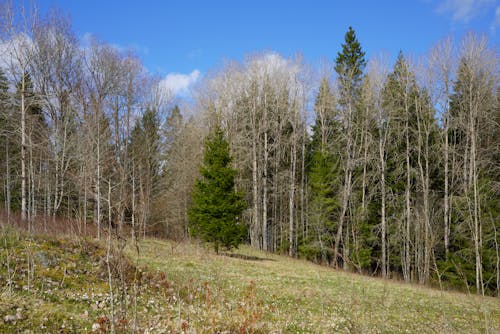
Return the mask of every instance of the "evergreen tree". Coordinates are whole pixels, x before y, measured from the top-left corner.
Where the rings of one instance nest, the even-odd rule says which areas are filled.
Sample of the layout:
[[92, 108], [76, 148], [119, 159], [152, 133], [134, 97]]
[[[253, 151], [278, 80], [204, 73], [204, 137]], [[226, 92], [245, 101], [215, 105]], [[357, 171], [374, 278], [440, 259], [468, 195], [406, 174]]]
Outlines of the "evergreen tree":
[[3, 70], [0, 67], [0, 93], [1, 94], [2, 98], [7, 91], [8, 89], [8, 84], [7, 79]]
[[299, 251], [308, 258], [324, 263], [328, 263], [332, 260], [333, 248], [334, 222], [340, 206], [337, 194], [339, 190], [339, 176], [338, 159], [333, 155], [323, 150], [312, 151], [309, 173], [309, 187], [311, 195], [309, 214], [310, 225], [312, 230], [306, 243], [299, 248]]
[[143, 236], [150, 225], [159, 219], [159, 214], [155, 204], [159, 199], [162, 184], [160, 181], [161, 163], [160, 159], [161, 155], [160, 121], [158, 111], [154, 108], [147, 108], [141, 118], [132, 129], [129, 148], [131, 149], [130, 155], [133, 161], [135, 178], [138, 180], [137, 186], [139, 190], [140, 204], [137, 210], [145, 212], [141, 217], [140, 225], [143, 227]]
[[184, 124], [184, 120], [179, 107], [176, 104], [170, 111], [169, 115], [166, 119], [164, 129], [165, 152], [168, 159], [169, 153], [182, 130]]
[[463, 57], [460, 62], [450, 104], [450, 140], [453, 150], [452, 181], [450, 185], [451, 200], [450, 252], [448, 261], [438, 263], [443, 271], [443, 278], [454, 285], [458, 285], [465, 280], [470, 287], [475, 285], [477, 294], [484, 289], [498, 292], [498, 239], [497, 234], [500, 227], [498, 216], [500, 209], [498, 180], [498, 121], [498, 100], [494, 97], [495, 86], [493, 76], [483, 69], [476, 60]]
[[0, 136], [7, 137], [6, 128], [7, 123], [10, 117], [9, 101], [8, 88], [8, 82], [6, 77], [2, 69], [0, 67]]
[[339, 202], [337, 195], [339, 191], [339, 159], [332, 152], [332, 148], [335, 144], [335, 135], [338, 135], [339, 125], [334, 118], [334, 99], [327, 79], [323, 79], [321, 83], [314, 107], [316, 118], [309, 150], [308, 173], [310, 200], [309, 218], [311, 230], [307, 238], [299, 247], [299, 253], [309, 259], [318, 262], [326, 263], [332, 261], [333, 249], [334, 222], [338, 214]]
[[1, 204], [10, 205], [9, 192], [8, 188], [12, 185], [9, 184], [8, 176], [10, 171], [7, 171], [7, 167], [11, 168], [9, 165], [10, 161], [6, 159], [11, 159], [10, 155], [11, 149], [9, 145], [9, 134], [13, 132], [12, 125], [9, 121], [10, 117], [10, 110], [8, 92], [8, 84], [7, 79], [2, 69], [0, 67], [0, 162], [0, 179], [2, 190], [0, 193]]
[[[177, 143], [185, 125], [185, 122], [182, 115], [179, 107], [176, 104], [170, 111], [165, 121], [163, 128], [163, 143], [164, 151], [162, 157], [165, 163], [163, 167], [162, 174], [164, 176], [169, 177], [172, 171], [172, 165], [175, 165], [176, 162], [173, 157], [176, 149], [176, 143]], [[171, 182], [168, 180], [167, 184]]]
[[[355, 165], [360, 144], [356, 141], [356, 114], [360, 111], [356, 108], [357, 101], [360, 95], [363, 72], [366, 62], [364, 58], [365, 53], [362, 50], [360, 44], [352, 27], [349, 27], [348, 31], [345, 36], [345, 41], [342, 45], [342, 51], [338, 53], [336, 59], [335, 70], [338, 76], [338, 85], [340, 96], [337, 110], [338, 114], [336, 118], [339, 120], [342, 127], [337, 143], [338, 150], [336, 153], [340, 156], [343, 179], [342, 189], [339, 193], [341, 204], [341, 209], [338, 218], [338, 226], [336, 234], [334, 247], [335, 259], [334, 266], [338, 267], [340, 260], [343, 265], [344, 269], [349, 269], [350, 257], [350, 252], [352, 247], [353, 213], [356, 209], [353, 205], [353, 188], [355, 177]], [[342, 254], [338, 253], [341, 246], [342, 248]]]
[[352, 27], [350, 27], [345, 35], [345, 41], [342, 45], [342, 51], [338, 53], [335, 62], [335, 70], [339, 78], [339, 84], [341, 88], [341, 104], [345, 104], [352, 103], [357, 96], [362, 82], [364, 68], [366, 64], [365, 56], [365, 52], [362, 51], [360, 43], [357, 39], [355, 32]]
[[244, 240], [246, 233], [246, 226], [239, 220], [245, 206], [242, 194], [235, 191], [235, 178], [237, 171], [230, 166], [231, 160], [229, 144], [225, 138], [221, 129], [217, 128], [215, 132], [206, 142], [206, 149], [201, 170], [202, 179], [196, 182], [192, 196], [192, 205], [188, 212], [191, 232], [195, 236], [200, 237], [203, 241], [212, 243], [217, 254], [221, 245], [228, 249], [238, 246]]

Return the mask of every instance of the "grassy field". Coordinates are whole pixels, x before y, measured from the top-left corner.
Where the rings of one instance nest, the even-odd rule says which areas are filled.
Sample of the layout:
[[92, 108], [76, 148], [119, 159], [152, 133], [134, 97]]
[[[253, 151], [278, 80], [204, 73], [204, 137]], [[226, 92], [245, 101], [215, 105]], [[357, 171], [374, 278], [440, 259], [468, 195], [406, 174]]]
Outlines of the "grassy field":
[[228, 328], [232, 331], [248, 330], [248, 332], [333, 333], [471, 333], [500, 332], [500, 300], [437, 290], [351, 274], [312, 264], [304, 261], [264, 253], [248, 247], [242, 247], [237, 253], [240, 257], [215, 255], [196, 245], [178, 244], [156, 240], [148, 240], [142, 243], [141, 262], [154, 269], [165, 272], [169, 280], [177, 283], [175, 294], [181, 296], [170, 307], [178, 313], [176, 319], [182, 319], [203, 332], [217, 332]]
[[[264, 253], [248, 247], [243, 247], [234, 253], [218, 255], [197, 244], [148, 239], [140, 244], [139, 258], [133, 247], [125, 247], [126, 258], [115, 252], [110, 258], [113, 265], [107, 268], [105, 244], [89, 240], [74, 240], [26, 237], [16, 233], [9, 233], [0, 239], [0, 333], [105, 333], [110, 331], [111, 309], [115, 310], [115, 332], [129, 333], [135, 327], [139, 333], [487, 333], [500, 333], [500, 299], [447, 292], [341, 272], [299, 260]], [[108, 276], [113, 276], [113, 295], [111, 299]]]

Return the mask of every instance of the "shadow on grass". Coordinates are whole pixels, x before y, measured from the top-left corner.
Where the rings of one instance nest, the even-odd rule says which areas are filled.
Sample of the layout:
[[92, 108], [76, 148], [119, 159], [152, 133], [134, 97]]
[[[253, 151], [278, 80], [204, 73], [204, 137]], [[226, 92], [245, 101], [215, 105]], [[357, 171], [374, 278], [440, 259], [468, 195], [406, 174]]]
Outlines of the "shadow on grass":
[[258, 257], [256, 256], [251, 256], [242, 254], [232, 253], [220, 253], [220, 255], [229, 257], [236, 258], [244, 260], [253, 261], [275, 261], [274, 259]]

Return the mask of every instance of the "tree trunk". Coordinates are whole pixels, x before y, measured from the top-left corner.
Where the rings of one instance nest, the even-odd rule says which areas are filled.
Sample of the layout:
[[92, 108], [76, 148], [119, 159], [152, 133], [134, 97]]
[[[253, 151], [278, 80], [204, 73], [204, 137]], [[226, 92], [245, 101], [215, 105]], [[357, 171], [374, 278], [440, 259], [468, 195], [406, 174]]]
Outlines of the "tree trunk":
[[10, 186], [11, 188], [10, 182], [11, 184], [10, 177], [10, 167], [9, 163], [10, 159], [9, 154], [9, 138], [6, 136], [5, 148], [6, 152], [6, 169], [5, 200], [5, 204], [7, 212], [7, 222], [10, 226], [11, 212], [11, 197]]
[[405, 244], [405, 264], [407, 273], [411, 273], [410, 241], [411, 237], [410, 231], [411, 227], [411, 211], [410, 200], [411, 178], [410, 153], [409, 131], [408, 120], [407, 120], [405, 125], [406, 145], [405, 164], [406, 162], [406, 178], [405, 201], [406, 227]]
[[[335, 240], [334, 253], [335, 258], [334, 263], [335, 267], [338, 268], [339, 251], [339, 247], [343, 233], [343, 227], [348, 209], [349, 201], [351, 194], [352, 172], [353, 145], [352, 130], [352, 107], [350, 103], [348, 106], [348, 113], [346, 123], [345, 125], [346, 129], [347, 144], [346, 151], [346, 159], [344, 171], [344, 181], [342, 195], [342, 204], [341, 213], [339, 219], [339, 224]], [[347, 260], [345, 252], [342, 256], [343, 260], [344, 269], [347, 265]], [[343, 246], [344, 250], [349, 246], [344, 244]]]
[[251, 244], [254, 248], [259, 246], [258, 234], [259, 218], [258, 193], [258, 188], [257, 153], [257, 149], [256, 136], [254, 136], [252, 144], [252, 185], [253, 207], [253, 214], [252, 221], [253, 219], [252, 225], [250, 229], [250, 234]]
[[21, 92], [20, 90], [21, 98], [21, 220], [26, 222], [27, 216], [27, 210], [26, 187], [26, 116], [25, 85], [26, 75], [24, 70], [22, 74], [21, 85]]
[[97, 171], [96, 182], [96, 217], [95, 217], [97, 229], [97, 239], [100, 240], [101, 236], [101, 193], [100, 186], [101, 176], [100, 169], [101, 165], [100, 160], [100, 124], [99, 126], [100, 120], [97, 112], [97, 160], [96, 158], [97, 164], [97, 168], [96, 173]]
[[[445, 255], [445, 259], [448, 260], [449, 254], [449, 245], [450, 223], [449, 213], [450, 209], [449, 206], [450, 202], [449, 197], [449, 138], [449, 108], [447, 108], [446, 113], [444, 120], [444, 134], [445, 138], [444, 147], [444, 206], [444, 239]], [[448, 93], [446, 96], [448, 101]], [[447, 106], [449, 104], [447, 101]]]
[[296, 163], [296, 143], [294, 139], [293, 140], [291, 151], [291, 163], [289, 191], [289, 251], [289, 256], [295, 257], [296, 253], [295, 237], [294, 233], [295, 233], [294, 209], [295, 197], [295, 185]]
[[[263, 191], [262, 226], [262, 247], [264, 251], [268, 251], [268, 233], [267, 204], [268, 199], [267, 197], [268, 193], [268, 189], [267, 180], [268, 175], [267, 171], [268, 167], [268, 140], [267, 127], [265, 127], [264, 138], [264, 150], [263, 173]], [[266, 119], [267, 115], [265, 115], [263, 120], [267, 121]]]
[[[385, 158], [385, 142], [385, 133], [383, 137], [381, 134], [379, 141], [379, 154], [381, 173], [380, 177], [381, 189], [381, 221], [382, 257], [382, 277], [385, 278], [387, 277], [386, 264], [387, 260], [386, 249], [387, 249], [386, 242], [386, 205], [385, 172], [385, 167], [386, 163]], [[406, 281], [406, 275], [405, 278]]]

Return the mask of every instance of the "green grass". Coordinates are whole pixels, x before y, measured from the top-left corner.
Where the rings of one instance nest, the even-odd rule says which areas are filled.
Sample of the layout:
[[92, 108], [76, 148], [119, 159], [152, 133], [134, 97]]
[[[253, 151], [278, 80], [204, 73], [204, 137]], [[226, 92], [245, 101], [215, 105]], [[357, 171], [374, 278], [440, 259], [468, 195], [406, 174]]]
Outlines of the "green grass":
[[175, 288], [174, 294], [183, 295], [170, 306], [177, 312], [177, 316], [203, 332], [215, 332], [227, 329], [235, 331], [277, 332], [346, 333], [462, 333], [494, 333], [500, 331], [500, 299], [448, 292], [337, 271], [300, 260], [264, 253], [248, 247], [243, 247], [236, 253], [250, 257], [260, 258], [257, 261], [213, 254], [201, 246], [184, 243], [177, 244], [158, 240], [147, 240], [142, 243], [140, 262], [152, 269], [164, 272]]
[[[305, 261], [264, 253], [245, 246], [231, 255], [216, 255], [208, 248], [195, 244], [149, 239], [141, 242], [139, 259], [131, 246], [125, 250], [128, 259], [113, 253], [113, 282], [114, 304], [110, 302], [105, 259], [105, 244], [89, 240], [70, 240], [23, 236], [12, 231], [0, 237], [0, 333], [91, 333], [92, 326], [102, 323], [99, 333], [103, 333], [114, 306], [117, 332], [130, 333], [135, 314], [137, 332], [162, 333], [483, 333], [498, 333], [500, 329], [500, 299], [437, 290], [351, 274], [316, 265]], [[22, 315], [19, 319], [4, 321], [5, 317], [14, 317], [19, 310]], [[134, 290], [134, 273], [138, 274], [138, 289]], [[138, 298], [136, 312], [133, 301], [136, 294]]]
[[[84, 332], [90, 329], [93, 322], [103, 312], [92, 307], [95, 301], [106, 293], [106, 284], [101, 278], [101, 259], [104, 251], [99, 245], [91, 241], [56, 240], [49, 238], [29, 238], [14, 231], [10, 231], [0, 238], [0, 333], [63, 333]], [[6, 321], [6, 317], [14, 317], [19, 314], [18, 319]]]

